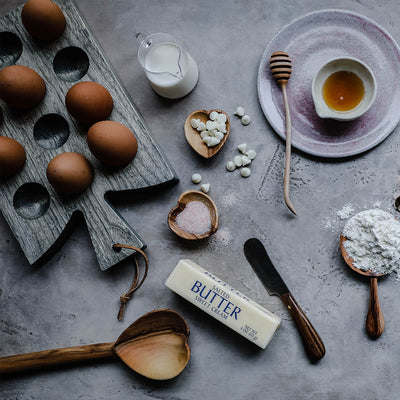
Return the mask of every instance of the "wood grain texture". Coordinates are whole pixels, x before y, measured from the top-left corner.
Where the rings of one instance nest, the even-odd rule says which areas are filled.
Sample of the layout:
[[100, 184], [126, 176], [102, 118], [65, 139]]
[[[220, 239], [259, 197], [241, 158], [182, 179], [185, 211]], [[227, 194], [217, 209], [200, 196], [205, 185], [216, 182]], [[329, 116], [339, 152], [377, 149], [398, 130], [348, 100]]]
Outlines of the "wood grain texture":
[[272, 54], [270, 60], [270, 67], [272, 75], [279, 85], [282, 91], [285, 113], [285, 134], [286, 138], [285, 155], [284, 187], [284, 199], [285, 203], [291, 212], [296, 215], [297, 214], [289, 195], [290, 177], [291, 149], [291, 133], [292, 129], [291, 118], [287, 93], [287, 84], [292, 72], [291, 61], [288, 54], [282, 51], [277, 51]]
[[[63, 35], [54, 41], [44, 43], [33, 40], [23, 27], [20, 16], [21, 6], [0, 18], [0, 31], [12, 32], [22, 40], [23, 51], [16, 64], [30, 66], [42, 76], [46, 84], [46, 96], [38, 106], [30, 110], [17, 112], [2, 104], [4, 119], [0, 126], [1, 135], [11, 137], [22, 143], [27, 152], [27, 161], [23, 170], [15, 176], [0, 183], [0, 209], [24, 252], [30, 264], [40, 263], [53, 253], [63, 240], [66, 228], [77, 212], [83, 213], [100, 267], [103, 271], [132, 254], [126, 250], [115, 252], [112, 248], [114, 243], [125, 243], [140, 248], [146, 247], [144, 242], [110, 205], [104, 197], [107, 191], [135, 190], [158, 186], [177, 181], [177, 177], [172, 167], [152, 137], [151, 131], [121, 83], [96, 40], [74, 4], [72, 0], [58, 0], [58, 4], [66, 16], [67, 27]], [[64, 104], [65, 95], [70, 87], [78, 81], [97, 81], [108, 89], [114, 99], [114, 108], [109, 119], [122, 123], [134, 132], [138, 142], [138, 152], [136, 158], [127, 167], [116, 169], [103, 166], [91, 154], [86, 143], [86, 135], [87, 127], [82, 126], [69, 115]], [[76, 151], [87, 157], [95, 169], [95, 177], [92, 186], [83, 194], [70, 198], [62, 197], [55, 192], [47, 181], [45, 172], [48, 162], [58, 154], [69, 151]], [[67, 141], [61, 147], [48, 149], [41, 147], [35, 139], [33, 133], [34, 126], [38, 119], [45, 114], [59, 114], [67, 121], [70, 133]], [[64, 81], [53, 71], [53, 61], [58, 51], [71, 46], [80, 47], [89, 57], [89, 69], [82, 78], [73, 82]], [[43, 186], [50, 196], [48, 209], [33, 218], [28, 218], [16, 212], [14, 204], [15, 192], [25, 184], [35, 182]], [[36, 193], [27, 193], [25, 207], [33, 209], [40, 206], [30, 199]]]
[[304, 347], [308, 357], [311, 361], [316, 362], [325, 356], [325, 348], [323, 343], [317, 332], [311, 323], [290, 292], [281, 297], [288, 309], [297, 327], [303, 342]]
[[372, 339], [376, 339], [380, 337], [384, 331], [385, 323], [383, 313], [380, 306], [378, 295], [377, 277], [371, 277], [370, 282], [370, 298], [369, 307], [366, 320], [366, 330], [368, 334]]
[[[185, 135], [186, 139], [189, 144], [198, 154], [207, 159], [212, 157], [218, 153], [227, 140], [229, 136], [230, 132], [230, 121], [229, 117], [227, 113], [220, 109], [214, 109], [212, 110], [197, 110], [188, 115], [185, 121], [184, 127]], [[227, 119], [226, 122], [226, 132], [224, 135], [224, 137], [219, 144], [215, 146], [209, 147], [203, 142], [199, 132], [191, 126], [191, 119], [198, 119], [205, 124], [206, 124], [209, 119], [209, 115], [214, 111], [216, 112], [225, 114]]]
[[25, 371], [29, 371], [65, 365], [78, 362], [105, 359], [116, 357], [113, 350], [114, 343], [102, 343], [100, 344], [96, 344], [49, 350], [46, 350], [18, 355], [14, 355], [0, 358], [0, 374], [8, 374]]
[[[143, 368], [142, 361], [148, 360], [147, 349], [143, 354], [144, 359], [136, 359], [132, 366], [132, 361], [140, 352], [144, 341], [148, 341], [151, 345], [155, 338], [159, 336], [158, 345], [163, 346], [157, 350], [152, 351], [153, 365], [157, 366], [165, 358], [165, 350], [169, 350], [175, 363], [170, 366], [174, 376], [182, 371], [190, 358], [190, 348], [187, 343], [190, 331], [185, 319], [175, 311], [168, 309], [158, 309], [144, 315], [131, 324], [119, 337], [115, 343], [102, 343], [47, 350], [23, 354], [0, 357], [0, 374], [9, 374], [20, 372], [60, 366], [77, 362], [99, 360], [112, 358], [116, 355], [122, 359], [129, 367], [136, 371], [134, 366], [138, 367], [137, 372], [142, 373], [138, 370]], [[156, 367], [154, 373], [157, 374], [160, 368]], [[179, 342], [179, 349], [174, 345]], [[172, 346], [169, 337], [172, 337]], [[139, 345], [134, 344], [136, 339]], [[184, 358], [180, 357], [183, 353]]]
[[[191, 190], [192, 191], [187, 191], [181, 194], [175, 207], [171, 209], [168, 215], [168, 223], [171, 230], [177, 235], [185, 239], [190, 240], [197, 240], [204, 239], [210, 236], [216, 232], [218, 228], [219, 221], [218, 216], [218, 212], [217, 208], [215, 204], [209, 196], [199, 191]], [[196, 234], [188, 232], [184, 230], [178, 225], [176, 221], [179, 214], [184, 210], [187, 204], [192, 201], [199, 201], [203, 203], [209, 210], [211, 223], [208, 231], [201, 234]]]

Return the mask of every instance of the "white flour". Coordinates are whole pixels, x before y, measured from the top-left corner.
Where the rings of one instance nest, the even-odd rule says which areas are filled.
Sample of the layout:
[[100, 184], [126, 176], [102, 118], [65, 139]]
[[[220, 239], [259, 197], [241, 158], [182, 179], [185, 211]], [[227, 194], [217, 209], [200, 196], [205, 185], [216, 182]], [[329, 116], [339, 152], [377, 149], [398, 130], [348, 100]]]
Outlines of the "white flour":
[[346, 219], [350, 217], [354, 212], [354, 210], [353, 206], [349, 203], [345, 204], [341, 210], [336, 210], [336, 214], [338, 215], [340, 219]]
[[392, 215], [387, 212], [375, 209], [371, 209], [359, 213], [352, 217], [346, 224], [343, 231], [343, 235], [347, 240], [343, 243], [348, 254], [354, 261], [354, 266], [363, 270], [369, 270], [378, 274], [382, 273], [384, 274], [394, 272], [399, 276], [400, 266], [400, 223]]

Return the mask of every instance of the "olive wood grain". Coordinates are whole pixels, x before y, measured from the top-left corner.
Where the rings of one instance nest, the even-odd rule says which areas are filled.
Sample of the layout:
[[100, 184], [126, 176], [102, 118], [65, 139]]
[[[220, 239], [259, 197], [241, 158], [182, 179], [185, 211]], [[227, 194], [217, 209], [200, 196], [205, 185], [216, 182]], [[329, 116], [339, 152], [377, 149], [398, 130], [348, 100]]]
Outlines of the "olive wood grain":
[[325, 356], [325, 347], [320, 337], [311, 323], [290, 292], [289, 292], [281, 296], [282, 300], [287, 307], [294, 321], [301, 336], [305, 350], [308, 356], [311, 361], [316, 362]]
[[284, 200], [288, 208], [296, 215], [297, 214], [289, 196], [290, 171], [291, 149], [291, 118], [286, 87], [292, 71], [291, 65], [291, 61], [288, 54], [282, 51], [272, 53], [270, 61], [270, 67], [272, 75], [279, 85], [282, 91], [285, 111], [285, 134], [286, 138], [285, 155], [284, 189]]
[[[229, 117], [227, 113], [220, 109], [215, 109], [211, 110], [197, 110], [188, 115], [185, 121], [184, 126], [185, 137], [187, 141], [194, 151], [198, 153], [201, 156], [207, 159], [212, 157], [218, 153], [227, 140], [229, 136], [230, 132], [230, 121]], [[205, 124], [209, 119], [209, 115], [214, 111], [216, 112], [225, 114], [226, 118], [226, 132], [223, 138], [218, 145], [209, 147], [203, 142], [199, 132], [191, 126], [191, 119], [198, 119]]]
[[[186, 191], [180, 195], [177, 204], [174, 208], [170, 210], [167, 220], [170, 228], [174, 233], [184, 239], [191, 240], [195, 240], [204, 239], [210, 236], [216, 232], [218, 228], [219, 221], [218, 216], [218, 212], [217, 208], [215, 204], [210, 197], [202, 192], [194, 190], [189, 190], [191, 191]], [[188, 232], [184, 230], [178, 225], [176, 221], [179, 214], [184, 210], [187, 204], [192, 201], [199, 201], [203, 203], [208, 209], [210, 213], [210, 217], [211, 221], [210, 229], [202, 234], [197, 234]]]
[[111, 358], [116, 356], [113, 350], [114, 343], [102, 343], [96, 344], [88, 345], [41, 351], [11, 356], [0, 358], [0, 374], [5, 374], [52, 367], [74, 363], [76, 362]]
[[370, 282], [370, 298], [369, 307], [366, 320], [366, 330], [368, 334], [371, 338], [376, 339], [381, 336], [384, 330], [385, 325], [383, 313], [380, 306], [378, 295], [377, 281], [377, 277], [371, 277]]

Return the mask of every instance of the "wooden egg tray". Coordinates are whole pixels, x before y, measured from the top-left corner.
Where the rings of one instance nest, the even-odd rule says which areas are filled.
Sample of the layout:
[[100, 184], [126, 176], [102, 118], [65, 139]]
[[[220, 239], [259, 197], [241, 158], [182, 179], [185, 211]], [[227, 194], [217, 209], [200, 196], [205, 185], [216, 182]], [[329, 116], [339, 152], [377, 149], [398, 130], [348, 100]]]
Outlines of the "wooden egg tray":
[[[72, 0], [56, 0], [66, 17], [67, 25], [65, 32], [56, 40], [49, 42], [37, 42], [26, 31], [21, 20], [21, 6], [0, 18], [0, 69], [13, 64], [25, 65], [37, 71], [46, 82], [46, 96], [39, 105], [28, 111], [14, 111], [2, 103], [3, 120], [0, 124], [0, 135], [14, 138], [24, 146], [27, 154], [26, 165], [18, 174], [0, 182], [0, 209], [31, 265], [43, 262], [58, 248], [76, 215], [83, 213], [101, 270], [105, 270], [133, 253], [125, 250], [116, 253], [111, 246], [116, 243], [128, 244], [140, 248], [146, 247], [144, 242], [110, 205], [105, 198], [106, 192], [143, 189], [177, 181], [176, 174], [161, 150], [155, 142], [148, 126], [127, 93], [77, 8]], [[114, 107], [109, 119], [122, 123], [134, 132], [138, 142], [137, 156], [127, 167], [117, 169], [104, 166], [93, 157], [86, 144], [87, 127], [83, 127], [68, 114], [64, 101], [68, 88], [80, 81], [95, 81], [106, 87], [114, 100]], [[82, 153], [94, 166], [95, 176], [91, 187], [82, 194], [69, 198], [58, 195], [47, 181], [46, 170], [49, 161], [58, 154], [71, 151]]]

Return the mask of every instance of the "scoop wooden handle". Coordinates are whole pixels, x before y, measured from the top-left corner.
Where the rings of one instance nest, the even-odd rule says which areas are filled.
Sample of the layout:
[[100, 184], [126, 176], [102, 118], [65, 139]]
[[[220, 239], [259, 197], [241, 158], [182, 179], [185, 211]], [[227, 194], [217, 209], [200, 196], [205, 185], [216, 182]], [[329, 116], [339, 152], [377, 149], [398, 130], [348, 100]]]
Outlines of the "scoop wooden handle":
[[311, 323], [290, 292], [283, 295], [282, 298], [283, 301], [287, 307], [296, 325], [302, 339], [304, 347], [308, 357], [311, 361], [316, 362], [325, 356], [325, 347], [320, 337], [315, 329]]
[[24, 371], [58, 366], [81, 361], [85, 361], [109, 358], [116, 356], [112, 349], [114, 343], [102, 343], [100, 344], [96, 344], [49, 350], [10, 356], [0, 358], [0, 374], [6, 374]]
[[286, 138], [285, 159], [284, 186], [284, 200], [287, 206], [295, 215], [297, 214], [289, 196], [290, 171], [291, 149], [291, 117], [287, 95], [286, 86], [291, 74], [292, 69], [291, 65], [291, 61], [288, 54], [282, 51], [278, 51], [271, 54], [270, 65], [271, 73], [280, 86], [282, 91], [285, 111], [285, 121], [286, 125], [285, 134]]
[[378, 296], [377, 283], [377, 277], [371, 277], [370, 301], [366, 321], [366, 329], [368, 334], [371, 338], [376, 339], [383, 333], [385, 324], [383, 314], [380, 305]]

